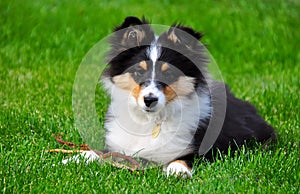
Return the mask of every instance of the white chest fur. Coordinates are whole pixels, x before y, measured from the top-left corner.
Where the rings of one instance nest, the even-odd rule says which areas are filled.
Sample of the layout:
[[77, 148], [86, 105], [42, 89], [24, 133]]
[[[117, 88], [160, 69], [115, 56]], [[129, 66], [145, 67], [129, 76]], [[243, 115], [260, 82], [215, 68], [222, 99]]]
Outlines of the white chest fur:
[[[165, 106], [165, 108], [158, 113], [148, 113], [138, 109], [135, 104], [135, 100], [125, 91], [117, 88], [118, 95], [114, 95], [109, 110], [109, 116], [105, 126], [107, 130], [106, 139], [106, 145], [109, 150], [123, 153], [130, 155], [141, 157], [145, 159], [160, 163], [167, 163], [185, 154], [190, 152], [189, 146], [197, 129], [200, 120], [209, 116], [210, 112], [209, 99], [208, 95], [203, 95], [199, 96], [195, 93], [188, 97], [182, 97], [177, 99]], [[157, 137], [152, 137], [152, 130], [156, 125], [160, 125], [161, 129]]]

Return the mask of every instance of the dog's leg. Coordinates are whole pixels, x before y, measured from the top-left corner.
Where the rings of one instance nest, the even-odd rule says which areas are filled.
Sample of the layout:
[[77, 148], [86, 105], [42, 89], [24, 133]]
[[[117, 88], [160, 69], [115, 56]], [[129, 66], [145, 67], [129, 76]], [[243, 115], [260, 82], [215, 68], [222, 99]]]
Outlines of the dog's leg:
[[182, 160], [176, 160], [168, 164], [165, 170], [167, 174], [167, 176], [172, 175], [187, 176], [189, 179], [192, 175], [192, 169], [188, 164], [186, 161]]

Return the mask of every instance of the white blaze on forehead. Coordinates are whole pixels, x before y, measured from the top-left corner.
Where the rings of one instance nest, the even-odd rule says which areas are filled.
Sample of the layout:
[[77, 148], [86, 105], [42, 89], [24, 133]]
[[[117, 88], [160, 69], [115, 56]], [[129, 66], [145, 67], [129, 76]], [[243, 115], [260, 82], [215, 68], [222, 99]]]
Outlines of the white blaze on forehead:
[[149, 56], [153, 63], [153, 65], [155, 65], [155, 61], [156, 63], [158, 56], [159, 58], [159, 49], [157, 45], [155, 44], [153, 45], [151, 45], [150, 50]]
[[158, 103], [160, 104], [164, 104], [165, 99], [163, 94], [156, 86], [154, 82], [155, 78], [155, 66], [157, 61], [160, 56], [160, 50], [161, 52], [160, 46], [157, 42], [158, 37], [155, 37], [155, 39], [151, 44], [151, 45], [147, 51], [147, 53], [146, 53], [148, 57], [152, 62], [153, 67], [152, 70], [151, 82], [150, 85], [149, 85], [141, 91], [141, 95], [140, 95], [142, 98], [141, 100], [143, 101], [143, 97], [145, 96], [152, 95], [156, 97], [158, 97]]
[[152, 60], [154, 66], [155, 64], [155, 63], [159, 57], [160, 53], [160, 48], [158, 44], [157, 43], [158, 35], [157, 37], [156, 35], [155, 40], [152, 41], [154, 42], [152, 42], [147, 54], [150, 59]]
[[148, 51], [147, 52], [148, 57], [149, 57], [152, 62], [153, 66], [152, 75], [152, 81], [154, 80], [155, 74], [155, 66], [156, 62], [160, 55], [160, 47], [157, 43], [157, 41], [158, 37], [155, 37], [155, 39], [152, 43]]

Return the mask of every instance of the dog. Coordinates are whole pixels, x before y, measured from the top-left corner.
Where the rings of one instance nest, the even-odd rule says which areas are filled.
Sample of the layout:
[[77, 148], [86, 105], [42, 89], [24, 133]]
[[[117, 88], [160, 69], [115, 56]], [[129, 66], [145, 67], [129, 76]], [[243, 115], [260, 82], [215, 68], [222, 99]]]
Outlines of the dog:
[[[144, 18], [140, 19], [136, 17], [130, 16], [114, 29], [114, 34], [109, 38], [110, 49], [107, 55], [108, 66], [102, 76], [103, 86], [111, 97], [111, 102], [106, 115], [105, 124], [106, 134], [105, 138], [107, 151], [122, 153], [158, 163], [162, 163], [167, 174], [183, 174], [192, 177], [194, 159], [198, 157], [212, 157], [213, 153], [217, 151], [225, 152], [230, 148], [235, 149], [252, 140], [262, 143], [270, 140], [275, 142], [276, 132], [257, 112], [256, 108], [249, 103], [236, 98], [224, 83], [224, 96], [217, 96], [213, 100], [213, 93], [211, 88], [223, 84], [212, 80], [206, 68], [209, 60], [205, 53], [205, 46], [199, 42], [203, 35], [191, 28], [180, 24], [174, 24], [166, 31], [159, 35], [155, 34], [148, 21]], [[204, 140], [205, 134], [210, 130], [214, 130], [218, 132], [215, 136], [215, 140], [203, 154], [199, 153], [200, 146]], [[216, 113], [219, 109], [212, 104], [219, 100], [225, 102], [223, 119]], [[208, 129], [213, 117], [222, 121], [218, 129]]]

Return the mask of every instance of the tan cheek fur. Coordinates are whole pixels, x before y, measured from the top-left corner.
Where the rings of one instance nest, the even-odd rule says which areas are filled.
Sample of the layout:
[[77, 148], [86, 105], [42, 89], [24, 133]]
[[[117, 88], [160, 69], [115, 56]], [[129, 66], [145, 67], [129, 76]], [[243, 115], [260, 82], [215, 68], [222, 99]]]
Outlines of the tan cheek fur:
[[138, 98], [140, 94], [142, 88], [140, 88], [142, 87], [138, 85], [138, 86], [133, 89], [132, 92], [132, 94], [135, 98], [137, 102], [138, 100]]
[[131, 76], [130, 73], [124, 73], [126, 74], [118, 75], [113, 77], [113, 81], [116, 86], [122, 89], [130, 91], [134, 97], [135, 97], [137, 101], [141, 90], [141, 88], [134, 80]]
[[175, 82], [169, 86], [167, 86], [164, 90], [164, 95], [165, 93], [167, 103], [172, 101], [173, 100], [178, 96], [185, 96], [191, 94], [193, 91], [194, 93], [194, 80], [193, 78], [181, 76], [182, 77], [179, 77], [178, 81]]
[[164, 94], [166, 98], [166, 101], [167, 103], [173, 101], [176, 97], [177, 96], [176, 93], [172, 87], [168, 86], [164, 89]]
[[[167, 103], [172, 101], [178, 96], [185, 96], [191, 94], [194, 90], [194, 80], [193, 78], [181, 76], [178, 80], [169, 86], [166, 87], [163, 92], [166, 98]], [[125, 90], [132, 92], [132, 96], [133, 95], [137, 101], [142, 88], [136, 83], [129, 73], [124, 74], [113, 77], [113, 81], [116, 86]]]

